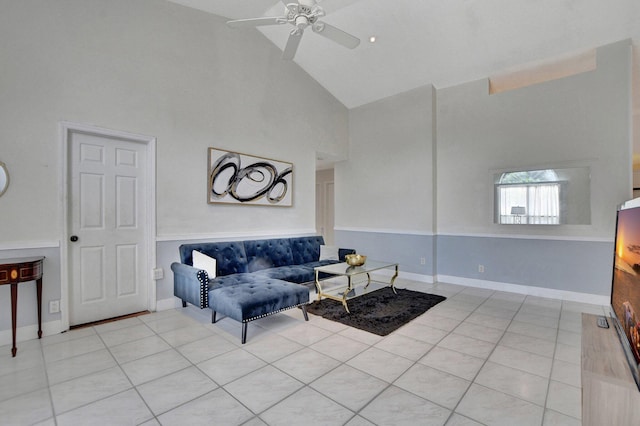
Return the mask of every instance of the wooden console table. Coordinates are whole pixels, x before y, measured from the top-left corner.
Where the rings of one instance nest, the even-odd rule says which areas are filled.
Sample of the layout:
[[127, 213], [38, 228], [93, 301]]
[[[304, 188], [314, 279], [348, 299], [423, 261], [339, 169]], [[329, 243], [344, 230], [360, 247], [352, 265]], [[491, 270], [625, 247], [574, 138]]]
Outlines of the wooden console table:
[[607, 318], [611, 328], [605, 329], [597, 327], [597, 315], [582, 314], [582, 350], [581, 375], [582, 381], [582, 425], [587, 426], [616, 425], [637, 425], [640, 418], [640, 392], [634, 380], [618, 336], [611, 318]]
[[12, 356], [15, 357], [17, 352], [16, 341], [17, 298], [17, 285], [22, 282], [36, 281], [37, 297], [38, 333], [38, 338], [42, 337], [41, 321], [42, 295], [43, 256], [37, 257], [20, 258], [6, 259], [0, 259], [0, 285], [11, 284], [11, 290], [12, 328]]

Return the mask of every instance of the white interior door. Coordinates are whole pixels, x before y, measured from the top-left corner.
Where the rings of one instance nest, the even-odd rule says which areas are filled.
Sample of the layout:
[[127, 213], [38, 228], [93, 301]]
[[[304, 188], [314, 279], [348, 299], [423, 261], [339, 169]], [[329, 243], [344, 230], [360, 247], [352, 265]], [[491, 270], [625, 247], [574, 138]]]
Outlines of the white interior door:
[[119, 138], [74, 131], [70, 136], [68, 167], [69, 173], [69, 187], [68, 228], [70, 236], [69, 249], [69, 325], [75, 325], [128, 314], [148, 309], [147, 243], [148, 236], [145, 221], [149, 208], [145, 195], [148, 190], [147, 173], [147, 148], [145, 144]]

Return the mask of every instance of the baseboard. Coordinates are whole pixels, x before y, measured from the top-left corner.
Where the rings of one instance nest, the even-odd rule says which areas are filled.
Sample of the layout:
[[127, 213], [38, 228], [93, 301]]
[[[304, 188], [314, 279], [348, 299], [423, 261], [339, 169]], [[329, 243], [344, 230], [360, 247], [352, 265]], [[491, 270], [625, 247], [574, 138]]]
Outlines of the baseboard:
[[[16, 328], [16, 342], [22, 342], [30, 340], [37, 339], [38, 324], [34, 324]], [[47, 336], [61, 333], [63, 331], [62, 326], [62, 320], [55, 320], [43, 323], [42, 325], [43, 336]], [[12, 329], [0, 331], [0, 346], [11, 345], [12, 341]]]
[[[434, 280], [433, 276], [407, 272], [400, 270], [398, 274], [398, 278], [427, 283], [433, 284]], [[395, 270], [389, 269], [381, 269], [383, 270], [378, 270], [372, 273], [372, 275], [381, 275], [389, 278], [393, 276]]]
[[437, 275], [437, 281], [439, 282], [466, 286], [471, 287], [503, 291], [534, 296], [548, 298], [578, 302], [597, 305], [609, 305], [610, 301], [608, 296], [599, 295], [547, 288], [506, 283], [443, 275]]

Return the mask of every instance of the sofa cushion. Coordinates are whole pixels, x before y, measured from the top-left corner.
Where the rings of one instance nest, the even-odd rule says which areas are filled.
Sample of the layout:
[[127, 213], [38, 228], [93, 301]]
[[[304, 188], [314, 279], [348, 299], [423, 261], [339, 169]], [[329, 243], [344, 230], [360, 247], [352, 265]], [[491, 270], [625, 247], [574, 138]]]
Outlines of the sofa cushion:
[[314, 281], [315, 277], [313, 268], [306, 265], [292, 265], [290, 266], [283, 266], [275, 268], [270, 268], [255, 272], [254, 275], [264, 277], [283, 280], [299, 284]]
[[305, 264], [319, 260], [320, 252], [320, 246], [324, 244], [324, 240], [322, 236], [311, 236], [307, 237], [290, 238], [290, 244], [292, 249], [293, 259], [293, 264], [299, 265], [300, 264]]
[[309, 291], [306, 287], [280, 280], [263, 278], [260, 283], [250, 283], [213, 289], [209, 293], [209, 306], [213, 311], [220, 312], [238, 321], [245, 322], [278, 312], [282, 310], [309, 303]]
[[192, 251], [195, 250], [208, 256], [216, 259], [217, 265], [217, 275], [228, 275], [236, 273], [243, 273], [248, 272], [247, 267], [247, 257], [245, 251], [243, 242], [240, 241], [236, 242], [200, 243], [185, 244], [181, 245], [179, 249], [180, 250], [181, 262], [193, 266]]
[[291, 265], [293, 264], [293, 258], [291, 246], [289, 239], [267, 239], [265, 240], [249, 240], [244, 242], [245, 251], [247, 258], [248, 272], [253, 272], [269, 268]]
[[214, 279], [209, 281], [209, 290], [217, 288], [236, 285], [240, 285], [246, 283], [254, 283], [259, 282], [264, 279], [253, 273], [239, 273], [223, 276], [219, 276]]

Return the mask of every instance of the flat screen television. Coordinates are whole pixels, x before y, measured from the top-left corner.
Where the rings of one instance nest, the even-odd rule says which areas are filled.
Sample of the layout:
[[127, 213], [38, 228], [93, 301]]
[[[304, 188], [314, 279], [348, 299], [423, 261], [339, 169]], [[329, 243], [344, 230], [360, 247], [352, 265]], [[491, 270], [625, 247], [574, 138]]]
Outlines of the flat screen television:
[[617, 214], [611, 295], [611, 319], [617, 331], [634, 378], [640, 391], [640, 197], [622, 205]]

